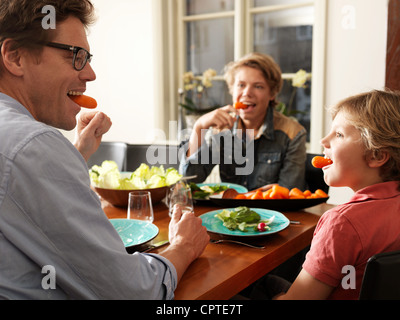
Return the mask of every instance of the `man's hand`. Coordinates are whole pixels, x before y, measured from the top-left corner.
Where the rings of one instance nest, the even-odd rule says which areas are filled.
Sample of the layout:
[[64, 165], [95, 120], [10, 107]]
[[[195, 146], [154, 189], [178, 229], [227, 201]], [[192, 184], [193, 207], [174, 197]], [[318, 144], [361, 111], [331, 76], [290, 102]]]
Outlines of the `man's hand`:
[[103, 135], [108, 132], [112, 124], [111, 120], [108, 116], [101, 112], [93, 112], [81, 113], [79, 117], [76, 129], [76, 135], [74, 143], [75, 146], [82, 155], [86, 161], [90, 158], [90, 156], [98, 149]]
[[194, 215], [194, 213], [190, 212], [182, 213], [181, 208], [177, 205], [175, 205], [173, 213], [169, 227], [169, 239], [171, 244], [181, 245], [190, 248], [192, 251], [191, 259], [193, 260], [200, 256], [203, 251], [207, 245], [209, 241], [209, 237], [206, 229], [202, 224], [202, 220]]
[[210, 239], [206, 229], [202, 224], [201, 219], [197, 217], [192, 213], [183, 213], [180, 207], [176, 204], [169, 227], [169, 236], [170, 246], [160, 254], [169, 260], [175, 266], [179, 280], [189, 265], [202, 254]]
[[237, 120], [238, 112], [235, 108], [228, 104], [227, 106], [217, 109], [202, 116], [195, 122], [192, 133], [189, 140], [189, 145], [187, 153], [187, 157], [189, 157], [197, 151], [201, 146], [203, 142], [202, 130], [207, 130], [211, 127], [217, 130], [232, 129], [232, 128]]

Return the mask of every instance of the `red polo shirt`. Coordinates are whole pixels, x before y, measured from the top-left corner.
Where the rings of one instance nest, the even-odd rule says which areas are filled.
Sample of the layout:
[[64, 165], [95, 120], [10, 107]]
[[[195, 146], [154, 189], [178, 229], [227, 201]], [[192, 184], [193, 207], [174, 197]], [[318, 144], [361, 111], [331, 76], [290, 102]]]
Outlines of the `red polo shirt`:
[[[316, 227], [310, 250], [302, 267], [313, 277], [326, 284], [335, 287], [329, 299], [358, 299], [365, 267], [368, 259], [377, 253], [400, 250], [400, 199], [399, 182], [386, 182], [367, 187], [355, 193], [349, 202], [338, 206], [324, 213]], [[356, 274], [356, 289], [344, 289], [341, 280], [349, 275], [348, 271], [342, 272], [344, 266], [351, 266], [355, 268]]]

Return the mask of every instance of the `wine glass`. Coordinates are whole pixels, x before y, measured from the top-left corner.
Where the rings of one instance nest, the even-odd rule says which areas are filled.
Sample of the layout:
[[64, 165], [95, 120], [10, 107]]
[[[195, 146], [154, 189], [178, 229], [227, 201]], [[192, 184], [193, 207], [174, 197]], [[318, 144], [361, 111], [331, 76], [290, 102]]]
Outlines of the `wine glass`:
[[192, 197], [190, 186], [189, 186], [185, 183], [181, 181], [178, 181], [174, 186], [170, 188], [168, 198], [169, 212], [169, 216], [172, 217], [173, 209], [176, 204], [178, 204], [181, 208], [183, 213], [186, 212], [194, 212], [193, 202]]
[[127, 219], [134, 219], [144, 221], [150, 223], [154, 222], [154, 216], [152, 204], [151, 199], [151, 193], [144, 191], [134, 191], [129, 193]]

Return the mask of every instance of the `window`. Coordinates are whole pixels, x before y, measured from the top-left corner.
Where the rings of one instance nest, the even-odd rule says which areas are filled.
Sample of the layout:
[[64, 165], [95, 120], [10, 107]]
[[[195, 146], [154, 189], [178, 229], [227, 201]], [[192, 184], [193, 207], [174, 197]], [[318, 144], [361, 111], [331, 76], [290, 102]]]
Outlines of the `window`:
[[[322, 123], [323, 79], [324, 52], [325, 48], [323, 41], [326, 6], [326, 0], [313, 1], [297, 0], [177, 0], [176, 16], [177, 26], [178, 57], [177, 74], [179, 81], [179, 88], [183, 86], [181, 78], [184, 72], [190, 71], [199, 76], [208, 68], [216, 69], [218, 75], [215, 79], [213, 87], [208, 91], [208, 97], [213, 104], [224, 105], [232, 102], [222, 77], [224, 68], [227, 63], [237, 59], [249, 52], [256, 51], [269, 54], [275, 59], [282, 69], [285, 85], [278, 99], [288, 107], [291, 104], [292, 114], [308, 130], [309, 151], [320, 152], [319, 142], [323, 133]], [[309, 73], [310, 80], [307, 88], [297, 90], [293, 103], [290, 103], [293, 91], [290, 80], [299, 69], [303, 69]]]
[[[290, 81], [292, 74], [303, 68], [308, 74], [312, 72], [313, 19], [314, 15], [314, 5], [306, 3], [300, 8], [283, 7], [279, 7], [274, 10], [269, 7], [265, 7], [258, 10], [254, 10], [253, 19], [253, 43], [252, 47], [254, 51], [261, 52], [271, 55], [281, 68], [284, 78], [288, 80], [284, 82], [283, 88], [278, 99], [286, 106], [285, 111], [286, 115], [295, 117], [306, 129], [308, 133], [307, 141], [310, 141], [310, 120], [311, 98], [311, 81], [307, 84], [307, 88], [293, 88]], [[259, 0], [254, 3], [269, 3], [275, 1], [263, 1]]]

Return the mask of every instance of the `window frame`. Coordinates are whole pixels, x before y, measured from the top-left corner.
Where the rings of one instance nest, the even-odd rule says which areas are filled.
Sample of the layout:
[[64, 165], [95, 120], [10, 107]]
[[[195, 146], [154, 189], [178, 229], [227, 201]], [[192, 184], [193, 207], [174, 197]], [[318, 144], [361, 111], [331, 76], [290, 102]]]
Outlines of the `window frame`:
[[[313, 5], [315, 14], [313, 28], [312, 73], [308, 76], [312, 77], [311, 104], [310, 142], [307, 146], [307, 152], [320, 153], [322, 149], [320, 142], [324, 134], [324, 121], [326, 114], [324, 106], [325, 96], [325, 76], [326, 44], [327, 0], [302, 1], [302, 3], [253, 7], [254, 0], [235, 0], [235, 9], [231, 11], [186, 16], [186, 0], [173, 0], [167, 2], [167, 10], [161, 9], [168, 14], [166, 18], [169, 32], [169, 49], [164, 48], [163, 53], [168, 52], [169, 61], [175, 61], [173, 65], [174, 70], [164, 70], [164, 81], [171, 81], [170, 71], [175, 75], [173, 83], [169, 85], [169, 90], [175, 91], [168, 94], [170, 106], [169, 115], [171, 119], [176, 120], [178, 113], [178, 89], [183, 86], [182, 74], [186, 71], [186, 30], [185, 26], [187, 22], [223, 18], [234, 18], [235, 25], [234, 30], [234, 56], [235, 60], [247, 53], [252, 51], [253, 43], [253, 15], [261, 13], [293, 9]], [[283, 79], [293, 79], [294, 73], [283, 73]], [[215, 79], [223, 81], [222, 75], [218, 75]]]

